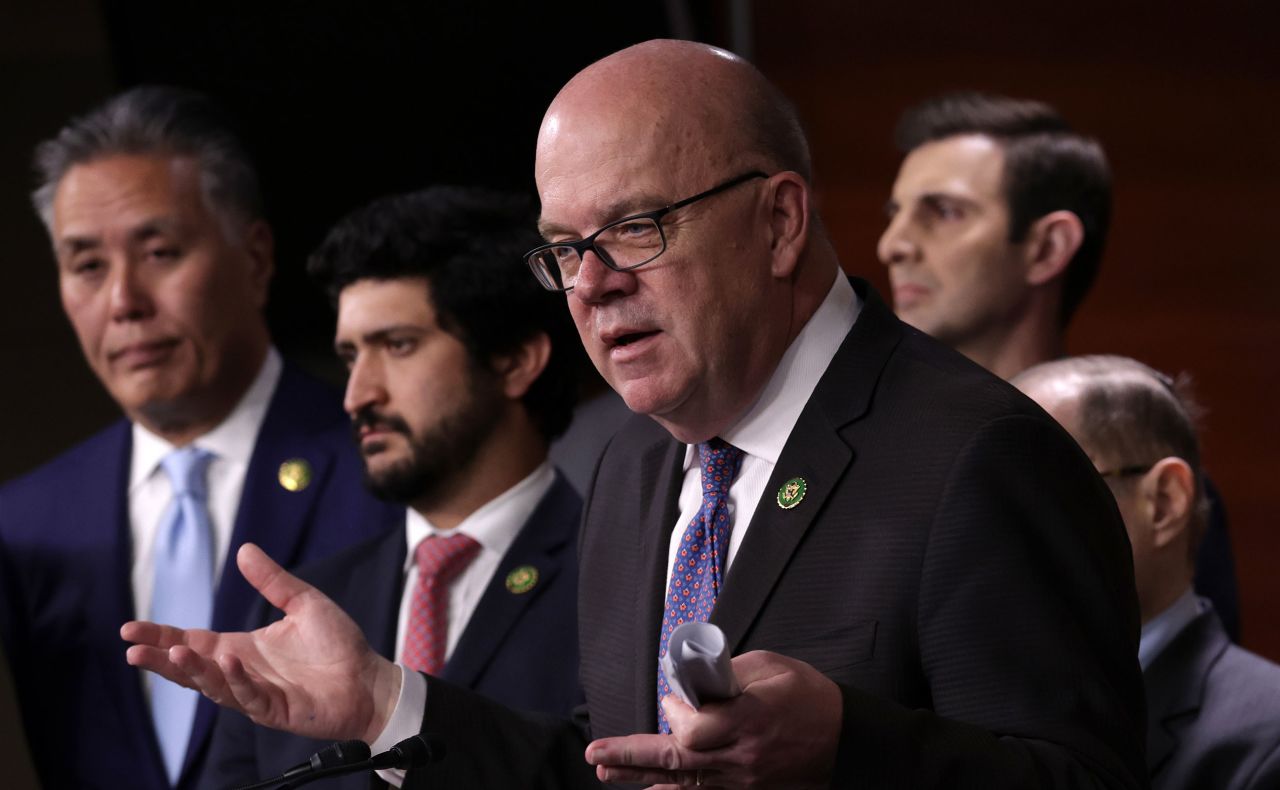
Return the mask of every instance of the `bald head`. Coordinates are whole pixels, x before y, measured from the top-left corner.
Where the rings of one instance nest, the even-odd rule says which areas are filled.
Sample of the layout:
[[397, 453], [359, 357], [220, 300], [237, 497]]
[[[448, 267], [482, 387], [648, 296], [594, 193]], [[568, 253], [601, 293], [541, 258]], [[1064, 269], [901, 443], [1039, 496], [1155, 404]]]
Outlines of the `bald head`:
[[[702, 441], [730, 427], [755, 400], [787, 348], [830, 289], [838, 267], [832, 247], [814, 227], [808, 187], [809, 151], [793, 109], [751, 64], [723, 50], [684, 41], [650, 41], [616, 53], [583, 70], [561, 90], [546, 113], [539, 135], [535, 173], [541, 200], [540, 231], [549, 242], [592, 239], [600, 245], [638, 229], [621, 220], [660, 217], [661, 250], [637, 267], [620, 267], [595, 247], [580, 251], [568, 306], [592, 361], [633, 411], [650, 415], [683, 442]], [[597, 232], [609, 226], [615, 235], [600, 239]]]
[[709, 169], [757, 169], [769, 173], [790, 169], [809, 181], [811, 168], [808, 145], [794, 108], [754, 66], [730, 52], [703, 44], [676, 40], [655, 40], [638, 44], [606, 57], [580, 72], [561, 90], [546, 113], [538, 140], [538, 172], [541, 179], [544, 160], [554, 158], [560, 148], [580, 142], [584, 123], [597, 135], [612, 134], [621, 154], [635, 145], [651, 146], [672, 157], [671, 168], [692, 162]]

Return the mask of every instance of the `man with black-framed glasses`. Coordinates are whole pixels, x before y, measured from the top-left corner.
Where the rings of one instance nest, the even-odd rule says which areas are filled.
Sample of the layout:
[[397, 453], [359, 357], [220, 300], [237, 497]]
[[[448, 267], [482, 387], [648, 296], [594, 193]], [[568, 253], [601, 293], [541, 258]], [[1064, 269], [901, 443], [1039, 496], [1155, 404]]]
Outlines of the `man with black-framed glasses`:
[[[865, 282], [846, 277], [811, 202], [809, 148], [794, 111], [753, 66], [727, 52], [691, 42], [652, 41], [616, 53], [583, 70], [561, 90], [544, 117], [535, 158], [544, 245], [529, 254], [543, 286], [563, 291], [584, 346], [601, 374], [636, 413], [604, 451], [584, 513], [580, 544], [579, 633], [586, 706], [577, 722], [532, 721], [449, 684], [372, 658], [332, 606], [251, 550], [240, 558], [245, 575], [286, 612], [285, 623], [334, 646], [322, 656], [291, 649], [277, 634], [191, 634], [138, 622], [125, 627], [131, 661], [187, 682], [268, 724], [335, 739], [428, 731], [450, 739], [445, 761], [410, 772], [406, 787], [590, 787], [598, 782], [721, 787], [1141, 787], [1141, 693], [1134, 655], [1137, 614], [1127, 543], [1107, 491], [1064, 430], [1006, 384], [898, 321]], [[695, 710], [674, 698], [658, 664], [676, 624], [708, 619], [724, 631], [742, 695]], [[293, 690], [294, 677], [308, 678], [309, 694]]]
[[1067, 358], [1034, 366], [1013, 378], [1013, 383], [1039, 403], [1074, 436], [1113, 491], [1132, 545], [1136, 583], [1143, 624], [1138, 652], [1146, 689], [1148, 710], [1147, 760], [1154, 789], [1175, 790], [1213, 787], [1236, 790], [1280, 786], [1280, 667], [1231, 644], [1211, 601], [1197, 596], [1192, 585], [1198, 546], [1206, 530], [1209, 508], [1195, 422], [1199, 411], [1189, 394], [1186, 380], [1175, 380], [1135, 360], [1117, 356], [1098, 355]]

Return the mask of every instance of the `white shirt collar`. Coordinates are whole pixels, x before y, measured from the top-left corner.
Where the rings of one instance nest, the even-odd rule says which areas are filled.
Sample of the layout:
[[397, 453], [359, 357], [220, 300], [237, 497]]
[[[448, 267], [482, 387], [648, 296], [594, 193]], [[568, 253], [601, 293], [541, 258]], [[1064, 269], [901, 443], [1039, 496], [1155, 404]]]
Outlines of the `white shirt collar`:
[[[737, 423], [720, 435], [723, 440], [751, 455], [775, 465], [800, 415], [821, 378], [860, 313], [862, 302], [844, 274], [837, 270], [833, 283], [822, 303], [789, 346], [755, 403]], [[684, 467], [687, 472], [696, 461], [695, 445], [688, 445]]]
[[[211, 431], [197, 438], [193, 443], [213, 453], [217, 458], [247, 467], [251, 457], [259, 430], [264, 420], [273, 393], [281, 375], [283, 361], [274, 347], [269, 347], [261, 368], [253, 381], [230, 414]], [[129, 490], [133, 492], [155, 472], [163, 458], [174, 449], [174, 445], [136, 422], [132, 426], [133, 446]]]
[[545, 461], [528, 476], [469, 515], [453, 530], [439, 530], [419, 513], [411, 508], [407, 509], [406, 528], [407, 549], [404, 570], [408, 570], [414, 563], [414, 552], [419, 542], [429, 535], [465, 534], [480, 544], [485, 553], [495, 552], [499, 557], [505, 554], [539, 502], [551, 487], [555, 479], [555, 473], [549, 462]]
[[1142, 626], [1138, 655], [1141, 667], [1144, 672], [1168, 646], [1206, 607], [1196, 595], [1193, 589], [1189, 587], [1173, 604]]

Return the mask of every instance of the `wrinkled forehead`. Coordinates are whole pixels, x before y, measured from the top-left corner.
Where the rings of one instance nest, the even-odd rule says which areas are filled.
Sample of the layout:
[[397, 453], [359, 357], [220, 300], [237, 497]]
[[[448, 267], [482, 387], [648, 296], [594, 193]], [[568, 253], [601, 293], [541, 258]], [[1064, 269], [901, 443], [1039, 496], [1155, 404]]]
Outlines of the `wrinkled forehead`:
[[542, 205], [541, 224], [583, 232], [630, 213], [655, 209], [707, 188], [716, 180], [723, 180], [743, 147], [733, 141], [733, 134], [714, 114], [706, 112], [679, 112], [668, 102], [634, 95], [602, 104], [554, 103], [544, 120], [537, 147], [535, 176]]

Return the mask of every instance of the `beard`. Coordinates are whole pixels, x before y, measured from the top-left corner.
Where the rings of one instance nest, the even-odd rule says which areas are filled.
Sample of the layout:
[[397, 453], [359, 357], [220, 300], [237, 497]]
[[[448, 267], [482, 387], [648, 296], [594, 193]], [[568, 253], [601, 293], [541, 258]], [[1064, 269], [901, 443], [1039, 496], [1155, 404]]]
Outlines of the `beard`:
[[434, 423], [416, 434], [401, 416], [388, 413], [380, 413], [369, 407], [357, 414], [353, 421], [353, 430], [358, 432], [363, 425], [401, 433], [408, 441], [409, 456], [375, 471], [370, 466], [370, 456], [386, 451], [385, 445], [377, 444], [365, 448], [364, 483], [373, 495], [382, 500], [420, 507], [429, 507], [446, 496], [458, 480], [465, 479], [480, 448], [495, 430], [504, 405], [504, 398], [495, 377], [484, 370], [472, 370], [466, 383], [467, 396], [452, 413], [438, 417]]

